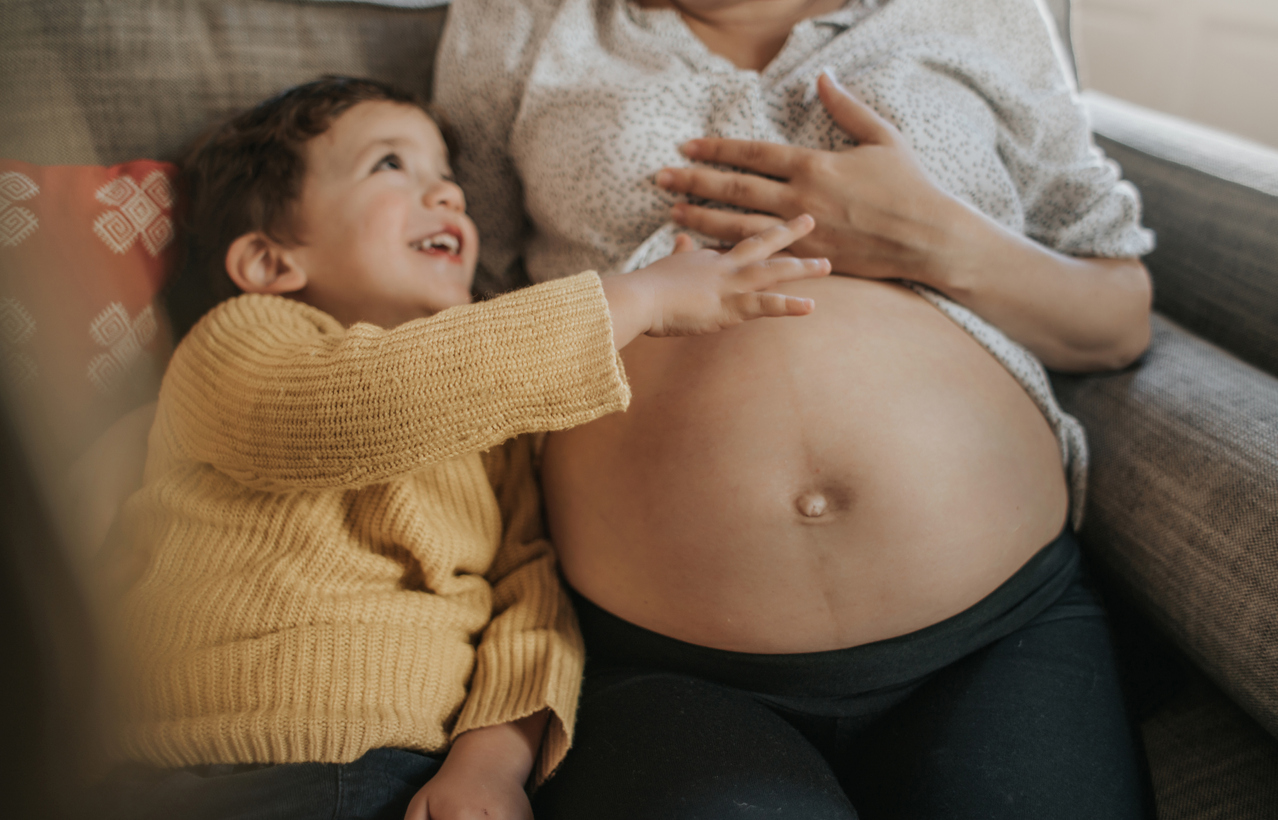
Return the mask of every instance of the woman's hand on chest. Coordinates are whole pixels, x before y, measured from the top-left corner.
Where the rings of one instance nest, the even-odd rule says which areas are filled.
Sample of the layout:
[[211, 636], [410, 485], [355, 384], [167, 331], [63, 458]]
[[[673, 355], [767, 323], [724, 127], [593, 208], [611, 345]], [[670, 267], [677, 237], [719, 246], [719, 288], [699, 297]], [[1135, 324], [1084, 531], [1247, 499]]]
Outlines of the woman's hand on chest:
[[817, 89], [836, 123], [859, 142], [855, 147], [837, 152], [764, 142], [722, 139], [696, 139], [683, 145], [685, 155], [698, 162], [742, 168], [745, 172], [723, 171], [705, 167], [663, 169], [655, 178], [658, 185], [669, 190], [754, 211], [744, 214], [684, 203], [675, 204], [672, 213], [675, 222], [729, 243], [806, 212], [815, 216], [817, 228], [793, 248], [796, 255], [829, 257], [834, 272], [867, 278], [900, 278], [932, 284], [941, 270], [953, 264], [954, 244], [948, 239], [967, 208], [932, 183], [899, 130], [823, 74]]

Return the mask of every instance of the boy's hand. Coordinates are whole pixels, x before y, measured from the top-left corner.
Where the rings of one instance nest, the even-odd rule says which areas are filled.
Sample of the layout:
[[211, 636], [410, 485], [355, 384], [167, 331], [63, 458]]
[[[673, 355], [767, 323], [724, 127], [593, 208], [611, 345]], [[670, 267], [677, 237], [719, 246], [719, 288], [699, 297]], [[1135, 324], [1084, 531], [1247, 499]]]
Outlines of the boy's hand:
[[615, 345], [619, 350], [641, 333], [656, 336], [694, 335], [714, 332], [753, 319], [770, 316], [800, 316], [811, 312], [815, 306], [811, 299], [761, 291], [780, 282], [823, 276], [831, 272], [828, 259], [804, 259], [776, 254], [814, 229], [815, 221], [805, 214], [745, 239], [726, 252], [691, 249], [691, 240], [680, 236], [673, 255], [627, 275], [605, 278], [603, 286], [612, 316]]
[[543, 711], [519, 721], [467, 731], [455, 740], [438, 772], [419, 790], [410, 803], [404, 820], [532, 820], [533, 816], [529, 799], [524, 788], [547, 720], [547, 712]]
[[405, 820], [532, 820], [533, 816], [529, 799], [522, 782], [513, 782], [492, 778], [485, 772], [472, 767], [467, 769], [447, 768], [447, 757], [444, 767], [419, 790], [409, 805]]

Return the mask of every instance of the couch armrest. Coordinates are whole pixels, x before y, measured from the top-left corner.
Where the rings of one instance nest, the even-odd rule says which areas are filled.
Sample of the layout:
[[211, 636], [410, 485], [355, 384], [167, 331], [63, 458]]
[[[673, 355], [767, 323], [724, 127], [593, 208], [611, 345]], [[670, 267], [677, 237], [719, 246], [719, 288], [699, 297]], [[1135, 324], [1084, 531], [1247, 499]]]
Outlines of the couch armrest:
[[1081, 536], [1091, 556], [1180, 647], [1269, 732], [1278, 737], [1278, 379], [1250, 366], [1156, 314], [1152, 347], [1138, 366], [1119, 373], [1080, 377], [1054, 376], [1055, 385], [1063, 406], [1085, 423], [1093, 455], [1086, 520]]
[[1278, 151], [1091, 91], [1081, 96], [1090, 114], [1099, 145], [1122, 166], [1124, 174], [1142, 191], [1145, 224], [1157, 231], [1158, 248], [1145, 259], [1155, 283], [1155, 308], [1190, 330], [1272, 374], [1278, 374]]

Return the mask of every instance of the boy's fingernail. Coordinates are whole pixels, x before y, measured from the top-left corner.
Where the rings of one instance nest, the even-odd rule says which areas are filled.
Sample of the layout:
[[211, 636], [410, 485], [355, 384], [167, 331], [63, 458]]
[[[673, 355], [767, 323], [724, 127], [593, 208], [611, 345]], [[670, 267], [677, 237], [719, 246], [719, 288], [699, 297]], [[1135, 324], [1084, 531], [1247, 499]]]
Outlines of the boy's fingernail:
[[691, 157], [700, 147], [700, 140], [694, 139], [683, 143], [680, 147], [680, 151], [686, 156]]
[[662, 187], [669, 187], [673, 181], [673, 173], [667, 170], [661, 170], [656, 175], [655, 180], [656, 184]]
[[682, 223], [685, 216], [685, 205], [682, 203], [677, 203], [672, 205], [670, 211], [671, 216], [674, 221]]

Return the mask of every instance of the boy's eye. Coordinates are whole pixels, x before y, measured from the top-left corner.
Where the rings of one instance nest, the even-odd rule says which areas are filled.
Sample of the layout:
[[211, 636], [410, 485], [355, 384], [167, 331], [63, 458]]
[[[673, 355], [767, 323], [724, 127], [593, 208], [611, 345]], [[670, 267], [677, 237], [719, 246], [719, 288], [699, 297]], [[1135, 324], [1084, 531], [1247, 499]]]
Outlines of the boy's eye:
[[373, 171], [388, 170], [403, 170], [404, 166], [402, 160], [397, 154], [392, 153], [382, 157], [374, 167]]

